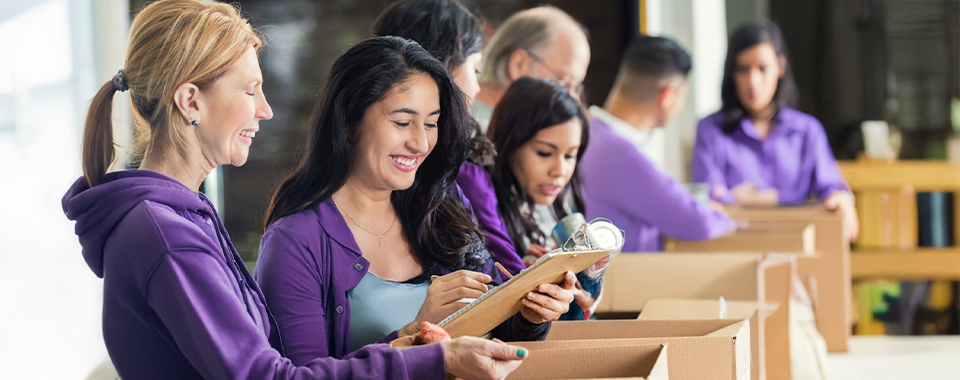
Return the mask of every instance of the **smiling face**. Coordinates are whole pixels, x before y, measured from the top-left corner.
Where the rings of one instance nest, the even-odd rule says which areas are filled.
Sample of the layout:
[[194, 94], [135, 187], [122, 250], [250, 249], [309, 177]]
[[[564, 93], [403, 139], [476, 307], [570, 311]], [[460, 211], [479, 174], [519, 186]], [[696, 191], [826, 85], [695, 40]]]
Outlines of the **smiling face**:
[[349, 176], [371, 189], [396, 191], [407, 189], [413, 184], [417, 170], [433, 149], [438, 139], [438, 129], [437, 125], [440, 113], [439, 90], [433, 79], [424, 74], [414, 74], [407, 80], [392, 87], [382, 101], [373, 104], [367, 109], [361, 126], [359, 138], [354, 146], [353, 165]]
[[510, 163], [510, 167], [521, 188], [537, 205], [551, 205], [572, 177], [577, 163], [577, 154], [581, 144], [582, 126], [579, 118], [574, 118], [569, 121], [540, 130], [534, 137], [522, 145], [514, 154]]
[[480, 87], [477, 76], [478, 74], [477, 70], [482, 60], [482, 53], [478, 52], [470, 55], [464, 60], [464, 63], [454, 69], [451, 73], [454, 81], [462, 92], [468, 97], [467, 104], [472, 104], [476, 96], [480, 92]]
[[768, 43], [761, 43], [742, 51], [737, 55], [735, 71], [735, 80], [738, 97], [744, 108], [752, 115], [762, 114], [772, 106], [774, 96], [776, 92], [779, 80], [784, 74], [785, 59], [778, 56], [772, 44]]
[[188, 126], [196, 129], [197, 139], [200, 145], [202, 154], [207, 161], [217, 164], [230, 164], [241, 167], [247, 160], [254, 135], [259, 131], [259, 121], [272, 119], [272, 110], [265, 98], [262, 89], [262, 77], [256, 52], [253, 47], [249, 47], [242, 56], [223, 76], [199, 93], [197, 104], [202, 105], [196, 127]]

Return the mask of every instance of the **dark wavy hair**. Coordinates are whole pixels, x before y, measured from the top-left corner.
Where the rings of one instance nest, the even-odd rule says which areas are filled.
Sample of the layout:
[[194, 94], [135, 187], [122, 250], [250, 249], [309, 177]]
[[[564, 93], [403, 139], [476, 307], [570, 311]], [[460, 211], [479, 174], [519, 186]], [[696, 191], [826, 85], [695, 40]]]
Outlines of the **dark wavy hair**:
[[727, 133], [731, 133], [738, 128], [741, 120], [748, 116], [748, 112], [743, 106], [738, 96], [735, 80], [735, 74], [737, 63], [737, 56], [743, 51], [763, 43], [771, 43], [778, 57], [783, 57], [786, 64], [784, 68], [784, 75], [778, 79], [777, 87], [773, 100], [777, 111], [789, 107], [796, 107], [798, 99], [798, 92], [787, 56], [787, 48], [779, 27], [771, 21], [767, 20], [759, 23], [748, 23], [738, 28], [730, 38], [724, 66], [724, 72], [721, 89], [722, 106], [720, 111], [724, 114], [723, 130]]
[[281, 183], [272, 198], [265, 222], [265, 229], [282, 217], [302, 211], [328, 199], [346, 182], [352, 162], [354, 143], [358, 138], [366, 110], [384, 98], [389, 91], [417, 74], [425, 74], [432, 78], [438, 87], [441, 111], [438, 122], [438, 140], [430, 156], [420, 165], [411, 188], [392, 192], [391, 200], [407, 238], [426, 275], [436, 270], [436, 264], [452, 270], [480, 268], [489, 255], [483, 244], [481, 232], [460, 200], [451, 195], [451, 187], [465, 156], [470, 130], [466, 128], [470, 115], [462, 93], [451, 79], [444, 66], [416, 43], [399, 37], [374, 37], [355, 45], [336, 60], [318, 96], [312, 117], [304, 156], [298, 165]]
[[[523, 215], [520, 210], [525, 203], [533, 209], [533, 201], [525, 194], [510, 167], [516, 151], [542, 130], [577, 118], [581, 124], [581, 145], [577, 153], [578, 163], [586, 149], [589, 138], [589, 123], [581, 103], [560, 84], [552, 80], [524, 77], [512, 83], [495, 109], [487, 132], [499, 154], [490, 172], [498, 200], [498, 208], [518, 252], [522, 253], [527, 249], [523, 245], [525, 235], [534, 243], [542, 244], [545, 237], [532, 219]], [[570, 190], [578, 212], [585, 213], [577, 165], [569, 183], [558, 196], [553, 205], [556, 214], [560, 219], [568, 214], [564, 204]]]
[[[400, 0], [393, 3], [381, 13], [372, 28], [374, 36], [399, 36], [417, 42], [432, 55], [445, 64], [451, 73], [463, 64], [468, 56], [483, 51], [483, 33], [480, 20], [457, 0]], [[483, 134], [478, 123], [470, 119], [472, 134], [469, 144], [470, 153], [468, 160], [480, 165], [484, 155], [495, 156], [496, 152], [492, 144]]]

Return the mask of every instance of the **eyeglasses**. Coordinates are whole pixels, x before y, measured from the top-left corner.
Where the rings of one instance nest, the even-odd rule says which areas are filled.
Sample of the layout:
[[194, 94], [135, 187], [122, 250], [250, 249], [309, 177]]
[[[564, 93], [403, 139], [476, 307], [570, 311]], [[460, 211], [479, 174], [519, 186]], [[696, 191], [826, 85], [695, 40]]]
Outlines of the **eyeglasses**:
[[553, 74], [555, 80], [574, 95], [579, 97], [583, 94], [584, 84], [580, 81], [575, 80], [571, 75], [565, 75], [561, 72], [555, 69], [548, 64], [539, 56], [528, 49], [522, 49], [532, 58], [539, 64], [540, 64]]

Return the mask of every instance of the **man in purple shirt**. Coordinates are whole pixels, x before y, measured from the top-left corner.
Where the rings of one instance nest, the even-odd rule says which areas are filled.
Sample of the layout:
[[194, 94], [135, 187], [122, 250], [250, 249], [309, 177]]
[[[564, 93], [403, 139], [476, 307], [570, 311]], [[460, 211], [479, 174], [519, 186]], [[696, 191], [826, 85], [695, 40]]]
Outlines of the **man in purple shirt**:
[[721, 211], [710, 204], [699, 203], [675, 181], [660, 170], [644, 152], [652, 129], [665, 126], [683, 107], [687, 88], [686, 77], [691, 68], [690, 56], [672, 40], [660, 37], [638, 36], [630, 45], [624, 57], [617, 80], [603, 108], [592, 107], [591, 141], [580, 163], [588, 218], [603, 217], [610, 219], [627, 233], [623, 252], [656, 252], [662, 250], [661, 235], [686, 240], [705, 240], [717, 237], [733, 230], [736, 224]]

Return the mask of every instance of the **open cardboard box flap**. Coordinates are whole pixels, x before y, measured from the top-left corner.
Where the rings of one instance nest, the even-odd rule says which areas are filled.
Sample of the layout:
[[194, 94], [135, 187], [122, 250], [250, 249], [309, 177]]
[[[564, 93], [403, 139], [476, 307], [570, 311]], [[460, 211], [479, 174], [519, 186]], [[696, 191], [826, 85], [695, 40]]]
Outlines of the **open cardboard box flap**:
[[666, 344], [639, 344], [611, 346], [582, 347], [558, 341], [552, 342], [520, 342], [511, 344], [525, 347], [530, 351], [530, 355], [517, 370], [507, 377], [508, 380], [550, 380], [626, 378], [656, 380], [668, 380], [668, 353]]
[[[715, 253], [672, 253], [668, 254], [622, 254], [614, 257], [604, 276], [604, 296], [597, 310], [598, 318], [605, 313], [642, 313], [640, 319], [663, 319], [667, 320], [717, 318], [718, 314], [707, 309], [704, 305], [696, 306], [678, 305], [679, 309], [671, 311], [656, 306], [650, 312], [645, 308], [652, 299], [699, 299], [716, 301], [722, 295], [733, 306], [738, 315], [728, 314], [727, 318], [751, 318], [759, 305], [763, 305], [758, 316], [751, 319], [752, 372], [752, 379], [789, 379], [791, 371], [788, 324], [792, 277], [796, 275], [796, 256], [788, 254], [769, 254], [749, 253], [737, 254]], [[742, 306], [734, 301], [752, 302], [756, 305]]]
[[751, 361], [749, 320], [713, 320], [644, 321], [640, 320], [613, 320], [565, 322], [554, 322], [545, 342], [526, 342], [521, 344], [531, 349], [561, 346], [583, 348], [616, 347], [644, 344], [668, 344], [670, 348], [668, 354], [670, 365], [668, 369], [670, 378], [676, 380], [700, 380], [704, 379], [735, 380], [749, 379]]

